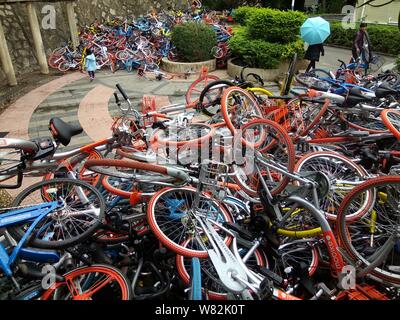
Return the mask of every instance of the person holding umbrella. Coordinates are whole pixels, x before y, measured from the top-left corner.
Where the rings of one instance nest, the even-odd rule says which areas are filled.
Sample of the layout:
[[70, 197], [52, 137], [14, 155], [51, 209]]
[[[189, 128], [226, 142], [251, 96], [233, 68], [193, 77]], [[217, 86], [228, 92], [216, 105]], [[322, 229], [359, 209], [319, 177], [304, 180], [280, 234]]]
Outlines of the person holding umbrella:
[[323, 44], [316, 44], [312, 45], [309, 45], [307, 50], [305, 54], [305, 59], [310, 60], [310, 62], [306, 70], [306, 73], [310, 71], [311, 69], [315, 69], [316, 67], [316, 62], [319, 61], [320, 57], [320, 55], [324, 56], [324, 49]]
[[307, 68], [306, 72], [310, 72], [311, 68], [315, 68], [316, 61], [319, 61], [320, 55], [324, 56], [324, 51], [323, 42], [327, 39], [330, 34], [330, 26], [329, 22], [324, 19], [320, 17], [314, 17], [306, 20], [303, 24], [300, 29], [302, 39], [309, 44], [309, 46], [304, 57], [308, 60], [310, 60], [310, 64]]

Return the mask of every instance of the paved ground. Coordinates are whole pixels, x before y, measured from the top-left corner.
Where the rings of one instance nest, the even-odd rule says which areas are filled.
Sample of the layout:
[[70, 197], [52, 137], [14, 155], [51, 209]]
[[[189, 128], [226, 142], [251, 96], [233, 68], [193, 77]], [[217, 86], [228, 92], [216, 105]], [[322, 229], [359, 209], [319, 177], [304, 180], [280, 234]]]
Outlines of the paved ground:
[[[317, 68], [320, 68], [332, 70], [336, 70], [339, 65], [338, 59], [339, 59], [345, 62], [349, 61], [351, 57], [351, 51], [345, 49], [333, 47], [325, 47], [325, 56], [321, 58], [319, 63], [317, 63]], [[393, 67], [395, 65], [392, 65], [396, 60], [394, 57], [382, 56], [380, 57], [384, 60], [384, 64], [382, 69], [390, 65]]]

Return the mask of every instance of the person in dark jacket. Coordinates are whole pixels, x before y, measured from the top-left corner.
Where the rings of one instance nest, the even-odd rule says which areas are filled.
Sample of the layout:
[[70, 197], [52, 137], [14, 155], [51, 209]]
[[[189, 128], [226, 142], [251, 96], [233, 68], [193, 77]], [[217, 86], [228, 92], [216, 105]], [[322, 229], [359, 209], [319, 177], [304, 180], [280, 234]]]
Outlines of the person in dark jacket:
[[372, 59], [371, 44], [369, 36], [366, 29], [368, 24], [364, 23], [360, 23], [360, 28], [359, 30], [355, 36], [353, 41], [352, 54], [354, 59], [357, 60], [360, 56], [361, 58], [363, 63], [366, 65], [365, 72], [367, 72], [370, 63]]
[[319, 61], [320, 57], [320, 55], [324, 56], [324, 49], [323, 44], [315, 44], [313, 45], [309, 45], [309, 46], [305, 54], [305, 59], [310, 60], [310, 64], [308, 66], [306, 70], [306, 72], [308, 72], [312, 69], [315, 69], [316, 65], [316, 61]]

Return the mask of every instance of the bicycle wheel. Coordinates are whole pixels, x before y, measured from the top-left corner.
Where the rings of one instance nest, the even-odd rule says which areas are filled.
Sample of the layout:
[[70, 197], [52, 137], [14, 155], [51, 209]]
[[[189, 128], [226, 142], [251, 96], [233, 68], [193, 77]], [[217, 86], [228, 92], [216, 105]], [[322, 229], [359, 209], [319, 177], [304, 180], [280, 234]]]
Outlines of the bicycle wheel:
[[58, 65], [63, 61], [66, 59], [61, 55], [52, 54], [48, 59], [48, 64], [51, 68], [58, 69]]
[[[289, 136], [282, 127], [270, 120], [264, 119], [254, 120], [242, 127], [242, 142], [251, 152], [253, 148], [257, 148], [263, 157], [262, 160], [270, 165], [257, 161], [256, 165], [270, 191], [274, 195], [279, 193], [286, 187], [290, 180], [289, 177], [283, 175], [280, 171], [273, 168], [275, 166], [288, 173], [292, 173], [295, 166], [295, 148]], [[254, 197], [258, 196], [259, 189], [262, 185], [259, 174], [254, 165], [250, 163], [251, 156], [247, 155], [242, 165], [234, 164], [235, 175], [234, 179], [241, 187], [244, 192], [249, 195]], [[240, 163], [237, 158], [235, 163]]]
[[340, 118], [349, 125], [349, 127], [362, 131], [367, 131], [372, 134], [379, 134], [383, 133], [388, 132], [387, 128], [381, 118], [375, 116], [371, 114], [367, 115], [367, 116], [355, 114], [349, 114], [345, 115], [341, 114]]
[[49, 289], [45, 291], [40, 300], [126, 300], [130, 300], [132, 297], [132, 292], [130, 282], [124, 274], [116, 268], [108, 265], [97, 264], [90, 266], [77, 268], [63, 275], [65, 281], [56, 283], [54, 288]]
[[60, 47], [53, 50], [52, 55], [56, 55], [61, 56], [65, 54], [66, 52], [66, 47], [64, 46], [65, 47]]
[[308, 88], [313, 89], [320, 91], [327, 91], [330, 89], [331, 85], [330, 83], [324, 80], [322, 80], [314, 76], [307, 73], [303, 74], [300, 74], [295, 76], [296, 81], [302, 85]]
[[62, 61], [58, 66], [59, 71], [64, 72], [66, 72], [70, 70], [71, 68], [71, 64], [67, 61]]
[[235, 85], [231, 81], [225, 80], [217, 80], [208, 84], [202, 91], [199, 98], [199, 104], [201, 107], [201, 112], [208, 116], [212, 117], [219, 113], [221, 109], [221, 99], [223, 92], [226, 88]]
[[316, 68], [314, 69], [309, 71], [307, 74], [311, 75], [317, 78], [324, 79], [324, 78], [329, 79], [330, 79], [334, 80], [331, 75], [330, 71], [323, 69]]
[[[197, 191], [195, 188], [185, 187], [187, 188], [165, 188], [156, 193], [151, 199], [147, 209], [147, 218], [151, 229], [161, 243], [171, 250], [183, 256], [190, 257], [207, 258], [208, 254], [199, 243], [200, 239], [207, 244], [207, 240], [198, 222], [194, 217], [198, 215], [217, 222], [221, 224], [224, 222], [232, 222], [232, 218], [227, 211], [208, 195], [202, 194], [199, 203], [198, 208], [193, 208]], [[216, 229], [222, 237], [228, 246], [233, 239], [223, 231]], [[183, 245], [187, 239], [193, 239], [197, 246], [192, 248], [187, 248]]]
[[129, 52], [125, 50], [120, 50], [122, 51], [119, 51], [115, 54], [115, 58], [118, 60], [125, 62], [129, 59], [133, 58], [132, 57], [132, 56]]
[[236, 135], [238, 130], [253, 119], [262, 118], [262, 112], [259, 107], [252, 94], [238, 87], [230, 87], [224, 91], [223, 95], [221, 99], [221, 107], [223, 116], [227, 126], [231, 131], [233, 135]]
[[250, 91], [255, 97], [256, 100], [258, 104], [262, 109], [262, 110], [265, 114], [269, 112], [276, 107], [273, 104], [271, 99], [269, 99], [273, 94], [272, 92], [263, 88], [260, 88], [256, 87], [254, 88], [246, 88], [246, 90]]
[[211, 75], [207, 75], [207, 76], [199, 78], [191, 84], [185, 96], [187, 105], [188, 104], [194, 104], [198, 102], [199, 100], [200, 95], [204, 88], [211, 82], [220, 79], [216, 76]]
[[271, 266], [272, 271], [286, 278], [285, 268], [293, 267], [293, 263], [304, 263], [308, 268], [309, 276], [312, 277], [315, 273], [318, 267], [319, 258], [318, 257], [318, 252], [315, 243], [315, 239], [306, 239], [308, 240], [300, 239], [288, 239], [281, 245], [280, 245], [277, 251], [278, 257], [274, 261], [274, 266]]
[[[298, 161], [295, 168], [295, 172], [308, 174], [312, 172], [324, 174], [328, 180], [329, 186], [325, 191], [321, 191], [319, 202], [320, 207], [325, 213], [328, 219], [336, 221], [338, 208], [347, 194], [358, 184], [362, 183], [369, 174], [360, 166], [355, 163], [350, 159], [344, 156], [334, 152], [313, 152], [305, 155]], [[370, 208], [375, 196], [373, 192], [368, 192], [360, 209], [345, 218], [349, 221], [361, 218]]]
[[382, 111], [380, 116], [384, 124], [396, 138], [400, 140], [400, 111], [392, 109], [387, 109], [383, 111]]
[[[386, 176], [372, 179], [367, 181], [353, 189], [343, 201], [339, 208], [337, 221], [338, 225], [338, 231], [340, 243], [355, 263], [361, 267], [366, 267], [373, 263], [377, 262], [378, 253], [383, 249], [389, 250], [384, 258], [370, 273], [371, 275], [393, 284], [400, 285], [400, 261], [399, 238], [398, 231], [399, 227], [400, 187], [400, 177], [396, 176]], [[363, 203], [367, 193], [372, 191], [376, 193], [376, 198], [367, 214], [357, 220], [347, 222], [346, 217], [354, 212], [359, 210]]]
[[282, 87], [281, 94], [283, 96], [285, 96], [289, 94], [292, 84], [294, 76], [295, 76], [297, 60], [297, 53], [295, 53], [291, 61], [289, 66], [288, 71], [284, 80], [284, 83]]
[[[26, 207], [33, 206], [47, 202], [57, 201], [65, 205], [59, 207], [40, 221], [33, 231], [28, 243], [34, 247], [56, 249], [69, 247], [75, 244], [83, 241], [89, 237], [99, 228], [103, 221], [105, 209], [105, 203], [103, 198], [99, 191], [89, 184], [83, 181], [68, 179], [56, 179], [37, 183], [27, 188], [16, 197], [12, 205], [13, 207], [17, 207], [21, 206]], [[7, 229], [16, 240], [20, 240], [24, 235], [33, 221], [18, 225], [12, 226]]]
[[324, 103], [306, 103], [301, 105], [299, 110], [300, 114], [296, 116], [301, 120], [302, 124], [298, 133], [302, 136], [305, 136], [310, 133], [311, 130], [318, 126], [318, 125], [322, 120], [329, 107], [330, 102], [327, 98]]
[[[270, 228], [274, 230], [281, 240], [281, 241], [285, 241], [289, 238], [299, 239], [312, 238], [322, 235], [322, 229], [320, 224], [309, 209], [300, 203], [288, 200], [284, 200], [279, 203], [279, 216], [277, 216], [275, 211], [269, 209], [266, 213], [272, 222]], [[264, 208], [270, 208], [270, 203], [266, 201], [267, 199], [265, 191], [263, 190], [260, 192], [261, 202]], [[299, 194], [304, 190], [299, 187]], [[305, 198], [308, 196], [306, 195], [301, 196]]]

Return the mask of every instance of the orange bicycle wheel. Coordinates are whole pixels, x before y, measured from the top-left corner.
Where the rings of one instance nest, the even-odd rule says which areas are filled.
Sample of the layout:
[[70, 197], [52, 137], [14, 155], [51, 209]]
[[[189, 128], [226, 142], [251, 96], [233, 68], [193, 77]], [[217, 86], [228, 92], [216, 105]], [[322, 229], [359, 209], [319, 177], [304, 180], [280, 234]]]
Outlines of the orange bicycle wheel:
[[66, 281], [56, 283], [53, 288], [46, 290], [40, 300], [126, 300], [130, 300], [132, 297], [132, 291], [128, 279], [117, 269], [111, 266], [98, 264], [87, 267], [82, 267], [71, 271], [63, 276]]

